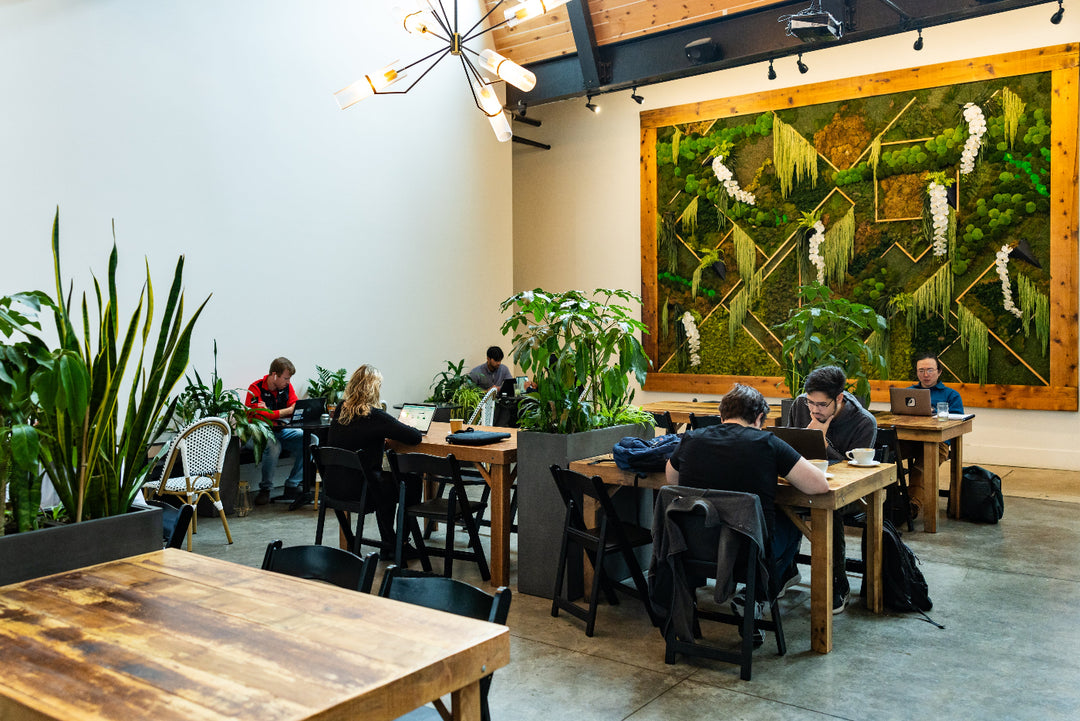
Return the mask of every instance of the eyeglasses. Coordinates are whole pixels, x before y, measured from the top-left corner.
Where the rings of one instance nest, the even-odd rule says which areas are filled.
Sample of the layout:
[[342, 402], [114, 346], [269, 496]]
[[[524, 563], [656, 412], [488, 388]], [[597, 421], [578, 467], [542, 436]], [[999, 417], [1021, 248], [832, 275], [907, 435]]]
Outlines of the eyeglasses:
[[827, 408], [831, 405], [835, 403], [835, 398], [826, 402], [819, 403], [813, 401], [807, 400], [807, 405], [812, 408], [819, 409], [823, 410]]
[[921, 368], [917, 369], [917, 373], [921, 374], [938, 372], [938, 368]]

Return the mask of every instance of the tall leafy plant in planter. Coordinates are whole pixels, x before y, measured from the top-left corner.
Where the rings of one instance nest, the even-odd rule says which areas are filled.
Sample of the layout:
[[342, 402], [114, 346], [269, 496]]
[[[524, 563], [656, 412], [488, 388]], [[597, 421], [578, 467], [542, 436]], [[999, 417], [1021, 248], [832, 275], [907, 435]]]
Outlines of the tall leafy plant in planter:
[[458, 417], [467, 418], [472, 414], [483, 397], [484, 391], [472, 381], [468, 373], [464, 368], [465, 360], [461, 358], [456, 364], [451, 361], [446, 361], [447, 369], [435, 375], [430, 386], [431, 393], [425, 402], [451, 406]]
[[631, 374], [643, 385], [649, 363], [635, 332], [647, 332], [646, 326], [637, 319], [637, 313], [623, 303], [642, 303], [638, 296], [626, 290], [597, 289], [590, 297], [577, 289], [556, 294], [538, 289], [513, 295], [502, 303], [501, 310], [512, 311], [502, 325], [502, 334], [512, 334], [514, 362], [526, 372], [531, 372], [537, 389], [524, 398], [519, 415], [519, 426], [529, 430], [567, 434], [628, 423], [652, 422], [650, 416], [631, 404], [635, 393], [630, 386]]
[[[104, 299], [100, 285], [95, 277], [96, 318], [92, 316], [85, 292], [78, 310], [73, 309], [70, 290], [65, 298], [60, 259], [58, 210], [52, 236], [56, 298], [54, 314], [59, 347], [31, 381], [40, 403], [41, 458], [61, 500], [75, 522], [126, 513], [151, 467], [146, 451], [150, 439], [160, 435], [172, 415], [176, 402], [169, 397], [188, 364], [192, 327], [206, 305], [206, 299], [185, 324], [183, 317], [183, 256], [179, 256], [155, 337], [154, 330], [155, 294], [147, 261], [145, 283], [131, 316], [122, 321], [116, 281], [118, 254], [115, 241], [109, 257]], [[81, 332], [76, 330], [75, 321], [80, 321]], [[126, 404], [121, 417], [121, 400]]]
[[790, 311], [788, 319], [775, 326], [782, 343], [781, 364], [785, 383], [793, 399], [801, 393], [806, 376], [815, 368], [825, 365], [836, 365], [844, 369], [854, 394], [864, 406], [868, 406], [870, 395], [869, 377], [884, 377], [886, 373], [887, 321], [870, 307], [841, 298], [832, 298], [829, 288], [816, 282], [799, 287], [800, 305]]

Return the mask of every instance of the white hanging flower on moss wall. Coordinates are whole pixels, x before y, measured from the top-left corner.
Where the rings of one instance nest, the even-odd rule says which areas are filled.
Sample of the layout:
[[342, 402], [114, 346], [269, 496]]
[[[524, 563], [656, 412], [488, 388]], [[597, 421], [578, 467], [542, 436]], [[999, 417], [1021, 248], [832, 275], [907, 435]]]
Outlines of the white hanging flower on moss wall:
[[972, 103], [968, 103], [964, 105], [963, 115], [968, 125], [969, 134], [964, 146], [961, 157], [960, 168], [961, 174], [968, 174], [973, 171], [976, 158], [981, 148], [981, 140], [987, 129], [985, 118], [979, 106]]
[[1022, 318], [1022, 312], [1014, 303], [1012, 295], [1011, 286], [1008, 270], [1008, 264], [1010, 249], [1008, 245], [1003, 245], [1000, 250], [996, 253], [995, 260], [996, 271], [1001, 281], [1003, 302], [1004, 309], [1018, 318]]
[[825, 261], [821, 253], [820, 247], [825, 238], [824, 234], [825, 228], [823, 222], [819, 220], [812, 227], [814, 232], [809, 241], [809, 259], [816, 269], [818, 283], [824, 285]]
[[724, 187], [729, 196], [736, 200], [753, 206], [756, 202], [756, 197], [751, 193], [741, 189], [731, 170], [723, 163], [724, 156], [717, 156], [713, 161], [712, 166], [713, 172]]
[[928, 191], [933, 231], [933, 256], [944, 256], [947, 251], [947, 232], [949, 224], [949, 208], [947, 198], [947, 187], [933, 180], [928, 187]]
[[695, 367], [700, 366], [701, 362], [700, 351], [700, 335], [692, 314], [688, 311], [680, 318], [686, 333], [690, 357], [690, 366]]

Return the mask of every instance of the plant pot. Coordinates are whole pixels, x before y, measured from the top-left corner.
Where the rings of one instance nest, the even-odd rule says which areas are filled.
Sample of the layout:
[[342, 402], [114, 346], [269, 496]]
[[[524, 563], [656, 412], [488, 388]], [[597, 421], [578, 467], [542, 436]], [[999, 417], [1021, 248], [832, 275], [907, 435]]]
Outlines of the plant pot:
[[163, 544], [162, 513], [160, 508], [138, 508], [121, 515], [52, 527], [0, 537], [0, 586], [162, 549]]
[[[631, 424], [573, 434], [557, 434], [522, 431], [518, 432], [518, 518], [517, 579], [519, 592], [552, 599], [565, 518], [566, 509], [549, 470], [551, 465], [556, 464], [565, 468], [571, 461], [611, 452], [617, 442], [625, 436], [648, 437], [650, 429]], [[580, 574], [576, 571], [568, 575], [572, 598], [580, 594]]]

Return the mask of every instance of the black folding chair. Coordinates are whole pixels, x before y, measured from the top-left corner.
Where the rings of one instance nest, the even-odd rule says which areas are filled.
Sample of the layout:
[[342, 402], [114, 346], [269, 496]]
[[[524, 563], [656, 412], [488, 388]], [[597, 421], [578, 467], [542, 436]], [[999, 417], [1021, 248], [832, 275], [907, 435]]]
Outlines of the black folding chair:
[[378, 563], [378, 552], [372, 552], [365, 558], [335, 547], [316, 545], [301, 545], [284, 548], [281, 540], [275, 540], [267, 546], [261, 569], [301, 578], [323, 581], [347, 589], [370, 593]]
[[697, 429], [720, 424], [723, 422], [721, 417], [718, 415], [697, 415], [691, 412], [689, 415], [689, 425], [691, 430]]

